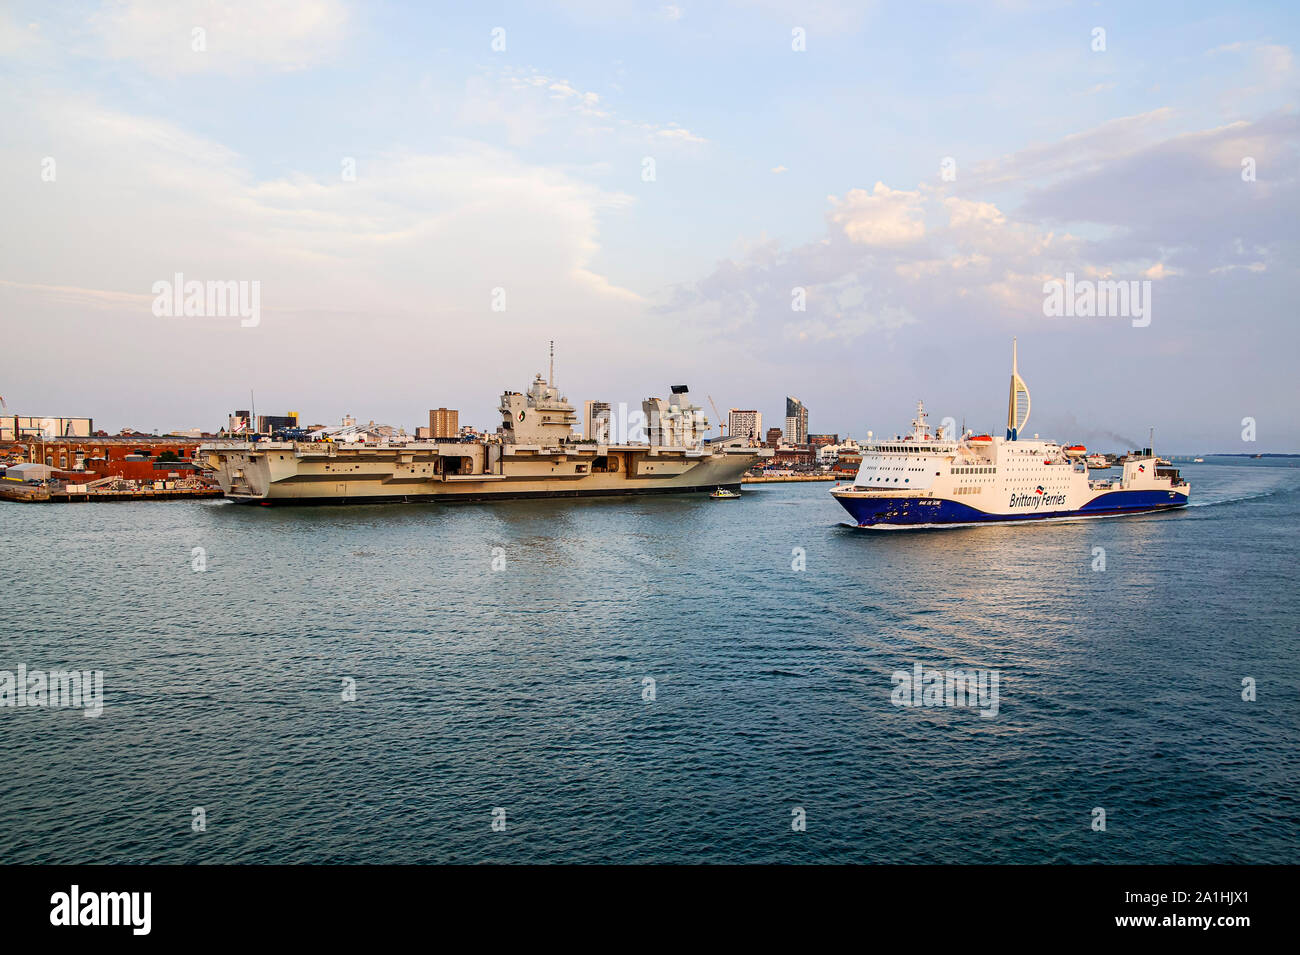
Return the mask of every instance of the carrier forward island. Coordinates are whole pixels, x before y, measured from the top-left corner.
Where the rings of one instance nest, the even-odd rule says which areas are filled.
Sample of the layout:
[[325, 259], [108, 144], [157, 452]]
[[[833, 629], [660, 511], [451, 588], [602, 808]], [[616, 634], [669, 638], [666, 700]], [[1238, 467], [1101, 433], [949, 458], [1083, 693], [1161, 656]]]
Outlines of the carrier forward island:
[[1182, 507], [1189, 503], [1190, 487], [1173, 468], [1162, 466], [1150, 447], [1125, 458], [1119, 478], [1090, 479], [1085, 448], [1020, 437], [1030, 415], [1029, 389], [1018, 374], [1016, 348], [1013, 340], [1013, 361], [1006, 438], [966, 434], [959, 438], [929, 429], [923, 404], [919, 403], [911, 434], [893, 440], [877, 441], [864, 447], [860, 468], [852, 485], [837, 487], [830, 492], [862, 528], [998, 522], [1068, 517], [1112, 516]]
[[738, 491], [743, 472], [773, 451], [735, 441], [707, 443], [704, 438], [709, 422], [683, 385], [673, 386], [671, 399], [649, 398], [642, 402], [648, 442], [608, 443], [608, 435], [581, 437], [574, 435], [575, 410], [553, 385], [553, 371], [549, 381], [538, 374], [526, 394], [507, 391], [501, 397], [502, 426], [499, 439], [466, 442], [442, 440], [366, 444], [329, 441], [259, 441], [203, 445], [198, 454], [214, 471], [225, 496], [235, 501], [268, 504], [354, 503], [408, 501], [480, 501], [515, 498], [711, 492], [721, 487]]

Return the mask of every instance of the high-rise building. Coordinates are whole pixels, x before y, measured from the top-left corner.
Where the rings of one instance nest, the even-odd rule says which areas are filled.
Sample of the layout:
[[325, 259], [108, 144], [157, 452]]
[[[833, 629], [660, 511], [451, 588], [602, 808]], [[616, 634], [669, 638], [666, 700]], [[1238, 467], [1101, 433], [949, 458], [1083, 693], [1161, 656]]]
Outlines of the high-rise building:
[[299, 417], [298, 413], [290, 411], [285, 415], [257, 415], [257, 434], [269, 434], [282, 429], [298, 427]]
[[608, 402], [589, 400], [584, 403], [584, 438], [600, 441], [608, 444], [611, 413], [611, 408]]
[[799, 446], [806, 444], [808, 432], [808, 410], [800, 400], [791, 396], [786, 396], [785, 439], [788, 443]]
[[739, 437], [755, 444], [761, 443], [763, 437], [762, 428], [762, 413], [755, 410], [743, 410], [733, 408], [729, 410], [727, 432], [729, 437]]
[[457, 440], [459, 435], [458, 411], [454, 409], [438, 408], [429, 411], [429, 427], [433, 440]]

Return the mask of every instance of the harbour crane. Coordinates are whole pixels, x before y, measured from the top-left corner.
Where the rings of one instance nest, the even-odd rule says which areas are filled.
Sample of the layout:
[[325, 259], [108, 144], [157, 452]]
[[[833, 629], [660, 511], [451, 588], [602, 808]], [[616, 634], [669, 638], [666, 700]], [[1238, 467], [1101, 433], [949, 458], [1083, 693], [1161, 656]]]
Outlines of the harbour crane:
[[707, 396], [717, 419], [719, 434], [720, 439], [727, 437], [724, 430], [723, 419], [711, 395]]

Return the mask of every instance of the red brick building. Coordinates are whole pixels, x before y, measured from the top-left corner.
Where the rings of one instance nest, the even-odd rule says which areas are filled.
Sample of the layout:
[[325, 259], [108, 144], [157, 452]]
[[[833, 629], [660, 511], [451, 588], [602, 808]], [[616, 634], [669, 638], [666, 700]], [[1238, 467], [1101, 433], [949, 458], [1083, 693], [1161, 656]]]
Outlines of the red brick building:
[[772, 459], [773, 466], [780, 467], [792, 467], [801, 465], [812, 466], [815, 462], [815, 453], [812, 449], [804, 447], [802, 448], [778, 448]]
[[[56, 438], [43, 441], [29, 438], [0, 445], [0, 461], [7, 463], [30, 461], [46, 464], [60, 472], [72, 472], [79, 478], [90, 480], [111, 476], [140, 481], [164, 480], [173, 475], [183, 477], [195, 475], [194, 454], [202, 440], [180, 438], [131, 435]], [[176, 459], [159, 461], [159, 456]]]

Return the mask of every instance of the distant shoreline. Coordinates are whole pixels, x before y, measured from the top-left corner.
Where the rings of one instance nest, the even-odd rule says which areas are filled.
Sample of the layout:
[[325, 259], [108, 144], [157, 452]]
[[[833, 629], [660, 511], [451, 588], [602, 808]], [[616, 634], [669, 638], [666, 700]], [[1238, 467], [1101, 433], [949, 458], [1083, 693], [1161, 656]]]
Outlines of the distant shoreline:
[[741, 478], [741, 484], [774, 483], [799, 482], [834, 481], [849, 481], [855, 476], [851, 474], [829, 475], [807, 475], [803, 474], [791, 475], [773, 475], [751, 476], [747, 474]]

